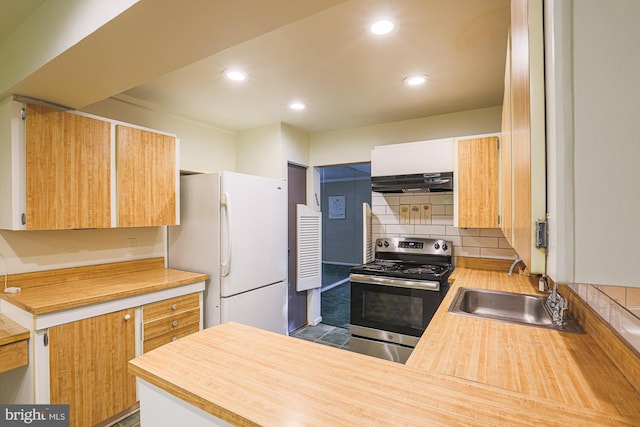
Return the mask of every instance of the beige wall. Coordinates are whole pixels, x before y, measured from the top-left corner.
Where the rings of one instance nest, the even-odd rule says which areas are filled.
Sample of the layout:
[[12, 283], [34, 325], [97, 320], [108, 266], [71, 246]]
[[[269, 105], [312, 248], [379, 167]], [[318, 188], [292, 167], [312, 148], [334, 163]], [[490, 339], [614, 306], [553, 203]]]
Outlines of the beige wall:
[[235, 169], [237, 172], [273, 178], [282, 178], [280, 165], [282, 149], [281, 144], [281, 125], [278, 123], [246, 130], [238, 132], [236, 146], [236, 162]]
[[287, 164], [291, 162], [303, 166], [308, 166], [309, 148], [309, 135], [294, 127], [285, 123], [279, 123], [238, 132], [236, 155], [236, 171], [238, 172], [277, 178], [287, 178]]
[[[306, 133], [290, 125], [283, 123], [281, 127], [283, 147], [283, 154], [286, 162], [294, 163], [298, 165], [305, 166], [309, 165], [309, 152], [310, 146], [309, 144], [310, 136]], [[285, 170], [286, 172], [286, 164], [283, 164]]]
[[[8, 231], [0, 230], [0, 255], [4, 260], [8, 274], [12, 274], [70, 267], [141, 259], [164, 256], [165, 250], [164, 227], [146, 227], [144, 228], [124, 228], [93, 230], [51, 231]], [[5, 272], [0, 262], [0, 275], [4, 275]]]
[[175, 134], [180, 138], [180, 168], [185, 169], [212, 172], [227, 170], [235, 171], [236, 153], [236, 133], [221, 128], [190, 121], [127, 102], [126, 97], [120, 98], [110, 98], [87, 107], [83, 111], [100, 116]]

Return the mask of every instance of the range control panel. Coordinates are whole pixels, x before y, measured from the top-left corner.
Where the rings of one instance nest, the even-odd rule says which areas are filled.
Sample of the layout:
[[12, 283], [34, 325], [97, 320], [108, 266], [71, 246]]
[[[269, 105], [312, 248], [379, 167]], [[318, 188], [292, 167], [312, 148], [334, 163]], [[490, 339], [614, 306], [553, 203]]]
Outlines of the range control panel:
[[376, 239], [375, 252], [392, 252], [418, 254], [443, 255], [451, 256], [452, 246], [451, 242], [440, 239], [432, 239], [408, 237], [387, 237]]

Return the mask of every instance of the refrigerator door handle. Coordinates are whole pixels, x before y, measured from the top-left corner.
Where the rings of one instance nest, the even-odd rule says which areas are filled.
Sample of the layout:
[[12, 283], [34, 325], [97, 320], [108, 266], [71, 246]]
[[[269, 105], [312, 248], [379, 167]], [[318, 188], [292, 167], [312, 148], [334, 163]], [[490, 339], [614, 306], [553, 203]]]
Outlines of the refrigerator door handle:
[[228, 276], [230, 272], [231, 258], [232, 251], [231, 244], [232, 241], [230, 233], [231, 233], [230, 218], [229, 211], [230, 213], [230, 201], [229, 193], [223, 192], [221, 195], [221, 214], [223, 210], [224, 212], [225, 221], [224, 225], [226, 232], [226, 253], [224, 257], [221, 256], [221, 275], [224, 277]]

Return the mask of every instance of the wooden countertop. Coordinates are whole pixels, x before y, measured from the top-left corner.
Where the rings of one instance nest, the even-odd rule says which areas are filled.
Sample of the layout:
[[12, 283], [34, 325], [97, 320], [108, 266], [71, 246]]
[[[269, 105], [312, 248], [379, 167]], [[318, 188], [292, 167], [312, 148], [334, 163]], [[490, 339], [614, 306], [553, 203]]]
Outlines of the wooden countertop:
[[0, 314], [0, 346], [13, 343], [19, 341], [25, 340], [30, 338], [30, 332], [15, 322], [4, 315]]
[[449, 375], [530, 395], [551, 399], [567, 406], [586, 408], [630, 417], [638, 422], [640, 418], [640, 396], [589, 334], [577, 334], [474, 318], [449, 313], [448, 309], [459, 287], [479, 288], [531, 294], [539, 293], [526, 276], [515, 275], [511, 276], [501, 272], [466, 269], [457, 269], [454, 284], [406, 364], [420, 370]]
[[148, 259], [71, 268], [13, 275], [9, 276], [8, 285], [22, 288], [21, 292], [13, 294], [0, 294], [0, 298], [35, 315], [48, 313], [156, 291], [206, 280], [208, 275], [165, 268], [163, 258]]
[[135, 375], [216, 416], [237, 425], [543, 425], [638, 425], [640, 421], [640, 397], [588, 335], [571, 335], [543, 329], [457, 316], [446, 312], [457, 286], [482, 287], [530, 293], [535, 292], [527, 278], [494, 272], [463, 269], [456, 274], [452, 290], [406, 365], [399, 364], [271, 333], [239, 324], [229, 323], [210, 328], [159, 348], [130, 361], [129, 368]]

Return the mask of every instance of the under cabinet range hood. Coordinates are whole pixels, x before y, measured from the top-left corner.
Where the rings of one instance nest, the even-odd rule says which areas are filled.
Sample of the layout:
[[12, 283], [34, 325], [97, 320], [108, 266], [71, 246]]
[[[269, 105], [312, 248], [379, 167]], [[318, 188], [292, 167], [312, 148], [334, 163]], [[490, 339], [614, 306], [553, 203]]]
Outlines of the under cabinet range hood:
[[372, 176], [371, 181], [372, 191], [380, 193], [396, 193], [419, 192], [449, 192], [453, 191], [453, 172], [435, 172], [433, 173], [407, 174], [403, 175], [377, 176]]
[[435, 192], [449, 192], [453, 191], [453, 159], [453, 138], [433, 140], [377, 146], [371, 151], [371, 169], [372, 191], [380, 193]]

